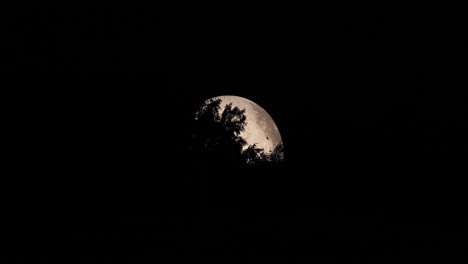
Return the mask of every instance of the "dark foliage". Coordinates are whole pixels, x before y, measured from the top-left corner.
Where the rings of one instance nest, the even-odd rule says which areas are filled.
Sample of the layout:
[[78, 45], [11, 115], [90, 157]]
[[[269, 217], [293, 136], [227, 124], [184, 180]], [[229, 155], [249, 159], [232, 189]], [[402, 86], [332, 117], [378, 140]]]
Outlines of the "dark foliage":
[[246, 122], [245, 109], [240, 109], [229, 104], [225, 106], [224, 111], [220, 111], [221, 99], [210, 99], [196, 112], [194, 123], [194, 134], [192, 140], [191, 150], [194, 155], [194, 160], [198, 165], [221, 166], [244, 166], [259, 165], [268, 163], [281, 161], [283, 157], [283, 148], [282, 144], [278, 145], [271, 154], [266, 154], [262, 148], [258, 148], [256, 144], [250, 146], [244, 149], [247, 143], [239, 134], [245, 129]]

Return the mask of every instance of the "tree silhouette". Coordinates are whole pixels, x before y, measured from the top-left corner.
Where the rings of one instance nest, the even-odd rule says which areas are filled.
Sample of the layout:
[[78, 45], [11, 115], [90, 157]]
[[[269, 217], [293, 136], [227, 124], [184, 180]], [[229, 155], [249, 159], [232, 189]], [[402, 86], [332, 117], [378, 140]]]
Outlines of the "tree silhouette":
[[231, 105], [233, 104], [227, 104], [221, 112], [221, 99], [212, 98], [205, 102], [195, 114], [194, 126], [194, 132], [191, 147], [195, 162], [199, 165], [218, 166], [239, 166], [263, 164], [270, 162], [276, 162], [282, 160], [282, 153], [283, 149], [282, 144], [278, 145], [272, 153], [266, 155], [263, 149], [258, 148], [256, 144], [246, 147], [247, 142], [239, 135], [245, 129], [246, 123], [245, 109], [240, 109]]
[[284, 149], [283, 144], [279, 144], [275, 147], [271, 153], [265, 153], [265, 152], [262, 148], [258, 148], [257, 149], [256, 144], [254, 144], [245, 149], [243, 153], [244, 160], [247, 164], [256, 165], [264, 165], [273, 163], [277, 163], [283, 161], [284, 155]]
[[244, 159], [247, 164], [253, 164], [258, 163], [263, 160], [262, 155], [264, 155], [263, 149], [261, 148], [257, 148], [256, 144], [253, 144], [246, 149], [244, 150], [243, 155]]
[[239, 135], [244, 129], [246, 123], [245, 110], [241, 110], [237, 107], [232, 108], [232, 105], [227, 105], [221, 113], [220, 108], [221, 99], [210, 99], [202, 105], [195, 115], [194, 133], [192, 141], [192, 150], [198, 163], [217, 166], [241, 164], [243, 159], [241, 154], [243, 146], [247, 143]]
[[283, 161], [284, 157], [284, 147], [282, 143], [275, 146], [275, 147], [271, 154], [268, 155], [268, 158], [269, 162], [279, 162]]

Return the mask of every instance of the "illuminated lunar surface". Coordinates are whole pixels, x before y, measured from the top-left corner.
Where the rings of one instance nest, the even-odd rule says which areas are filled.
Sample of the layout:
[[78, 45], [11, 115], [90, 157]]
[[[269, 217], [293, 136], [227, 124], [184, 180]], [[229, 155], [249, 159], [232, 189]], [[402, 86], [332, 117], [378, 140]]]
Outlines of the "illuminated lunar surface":
[[232, 107], [238, 107], [240, 110], [245, 109], [246, 123], [245, 130], [240, 133], [240, 135], [248, 144], [244, 146], [244, 150], [255, 143], [257, 148], [262, 148], [266, 154], [270, 153], [277, 145], [282, 144], [282, 141], [280, 133], [275, 123], [269, 114], [261, 107], [257, 104], [245, 98], [237, 96], [218, 96], [211, 99], [221, 99], [220, 110], [221, 114], [226, 105], [232, 103]]

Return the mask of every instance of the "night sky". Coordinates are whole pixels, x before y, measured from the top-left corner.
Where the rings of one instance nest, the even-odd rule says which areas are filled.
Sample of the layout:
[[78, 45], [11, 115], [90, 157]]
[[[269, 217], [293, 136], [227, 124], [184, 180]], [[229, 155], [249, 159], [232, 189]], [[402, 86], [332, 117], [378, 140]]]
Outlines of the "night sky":
[[[447, 263], [465, 254], [466, 215], [461, 184], [466, 173], [463, 164], [467, 150], [466, 99], [463, 95], [462, 64], [466, 51], [462, 19], [454, 15], [425, 12], [342, 11], [328, 10], [249, 8], [243, 11], [227, 9], [217, 12], [167, 12], [144, 8], [115, 8], [70, 10], [24, 8], [2, 14], [2, 51], [1, 73], [7, 96], [6, 118], [12, 122], [11, 159], [13, 164], [5, 214], [13, 263], [155, 263], [176, 263], [197, 259], [219, 263], [297, 262], [302, 263], [381, 263], [420, 262], [434, 259]], [[247, 98], [262, 106], [274, 119], [281, 133], [285, 148], [285, 163], [276, 169], [230, 169], [217, 166], [202, 168], [194, 164], [189, 148], [192, 133], [190, 123], [197, 106], [209, 97], [233, 94]]]

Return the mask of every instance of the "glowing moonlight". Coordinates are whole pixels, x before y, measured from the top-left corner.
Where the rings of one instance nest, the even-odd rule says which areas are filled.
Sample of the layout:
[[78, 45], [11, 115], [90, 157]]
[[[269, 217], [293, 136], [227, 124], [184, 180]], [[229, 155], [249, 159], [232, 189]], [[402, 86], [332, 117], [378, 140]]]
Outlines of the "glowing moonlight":
[[237, 96], [218, 96], [206, 100], [205, 104], [211, 100], [220, 100], [219, 114], [221, 115], [227, 105], [232, 103], [232, 108], [236, 107], [241, 110], [245, 110], [244, 114], [246, 118], [246, 122], [243, 131], [240, 132], [239, 136], [245, 140], [247, 144], [243, 147], [243, 151], [255, 144], [257, 148], [263, 149], [263, 153], [268, 155], [273, 153], [276, 147], [283, 144], [280, 133], [275, 123], [269, 114], [261, 107], [257, 104], [245, 98]]

